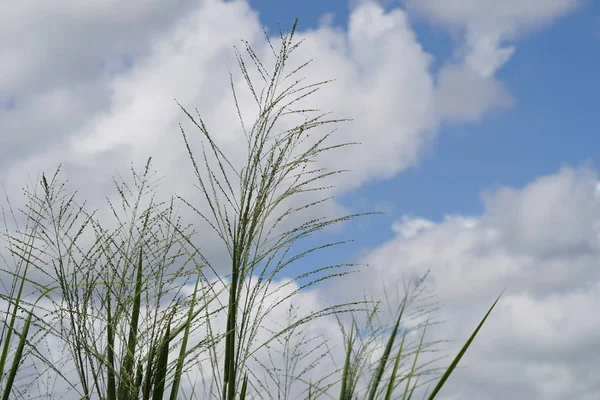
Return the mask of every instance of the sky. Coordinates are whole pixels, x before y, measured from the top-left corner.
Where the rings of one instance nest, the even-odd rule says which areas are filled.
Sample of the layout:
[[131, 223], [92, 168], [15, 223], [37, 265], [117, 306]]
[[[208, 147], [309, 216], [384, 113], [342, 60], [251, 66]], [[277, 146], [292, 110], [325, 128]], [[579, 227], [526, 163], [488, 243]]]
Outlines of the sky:
[[[351, 170], [335, 180], [335, 201], [316, 210], [324, 213], [381, 211], [387, 214], [365, 217], [314, 237], [314, 242], [354, 238], [354, 243], [299, 263], [288, 278], [318, 262], [357, 262], [371, 265], [358, 276], [317, 287], [298, 301], [318, 305], [366, 291], [380, 296], [382, 280], [393, 288], [404, 276], [417, 277], [430, 270], [428, 285], [443, 307], [436, 315], [445, 322], [429, 329], [427, 340], [455, 339], [444, 348], [454, 356], [500, 293], [507, 289], [461, 363], [440, 394], [439, 399], [598, 399], [600, 391], [596, 355], [600, 350], [600, 319], [593, 313], [600, 305], [600, 209], [598, 185], [598, 104], [600, 89], [600, 7], [597, 2], [580, 0], [469, 0], [305, 1], [301, 2], [196, 0], [127, 2], [61, 0], [48, 4], [28, 0], [0, 7], [0, 181], [16, 202], [26, 181], [63, 164], [62, 176], [105, 216], [104, 198], [114, 196], [112, 175], [127, 174], [131, 163], [141, 168], [149, 155], [164, 179], [161, 189], [165, 195], [173, 192], [198, 199], [177, 123], [186, 121], [173, 99], [192, 109], [197, 107], [218, 142], [235, 159], [243, 159], [245, 145], [229, 89], [229, 70], [243, 87], [232, 47], [248, 39], [261, 59], [270, 57], [262, 26], [276, 43], [279, 24], [285, 32], [299, 16], [297, 39], [305, 39], [293, 61], [315, 59], [302, 74], [311, 80], [337, 79], [304, 103], [354, 121], [338, 126], [337, 138], [363, 144], [335, 151], [318, 162], [321, 167]], [[251, 97], [245, 92], [244, 118], [252, 119]]]

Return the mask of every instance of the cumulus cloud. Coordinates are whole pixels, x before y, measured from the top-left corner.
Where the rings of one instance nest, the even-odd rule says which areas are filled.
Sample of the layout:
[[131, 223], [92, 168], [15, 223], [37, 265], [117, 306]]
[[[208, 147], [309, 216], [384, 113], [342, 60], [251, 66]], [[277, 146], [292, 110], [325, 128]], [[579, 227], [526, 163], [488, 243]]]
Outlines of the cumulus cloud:
[[408, 10], [422, 16], [435, 23], [444, 25], [460, 35], [464, 35], [464, 48], [466, 63], [486, 78], [508, 61], [514, 50], [514, 46], [505, 46], [505, 42], [515, 40], [521, 36], [528, 34], [549, 24], [558, 18], [567, 14], [582, 4], [582, 0], [539, 0], [523, 2], [516, 0], [498, 2], [493, 0], [422, 0], [402, 0]]
[[[600, 257], [598, 225], [600, 218], [596, 173], [588, 167], [576, 168], [563, 167], [557, 173], [539, 178], [522, 188], [501, 188], [484, 195], [485, 212], [480, 216], [448, 216], [444, 221], [436, 222], [407, 216], [393, 225], [397, 236], [360, 260], [372, 266], [364, 272], [364, 278], [348, 280], [344, 285], [367, 284], [369, 293], [381, 293], [379, 280], [372, 277], [384, 276], [390, 288], [403, 277], [418, 277], [431, 270], [426, 282], [444, 307], [435, 316], [444, 321], [442, 325], [430, 328], [429, 340], [453, 339], [458, 341], [453, 347], [457, 351], [471, 334], [495, 298], [506, 288], [505, 293], [461, 363], [466, 368], [457, 370], [444, 391], [442, 398], [502, 399], [506, 398], [587, 399], [594, 393], [595, 378], [588, 372], [595, 369], [595, 355], [600, 347], [600, 322], [594, 313], [600, 298], [600, 275], [597, 268]], [[423, 322], [423, 316], [406, 322], [408, 327]]]
[[[112, 177], [118, 173], [124, 175], [132, 163], [139, 171], [149, 156], [153, 156], [153, 165], [165, 179], [161, 188], [164, 197], [174, 192], [194, 202], [203, 212], [209, 209], [192, 185], [195, 181], [177, 124], [182, 121], [194, 148], [198, 153], [201, 134], [186, 119], [173, 98], [191, 111], [197, 108], [216, 141], [239, 169], [245, 159], [246, 145], [229, 86], [229, 70], [233, 72], [245, 127], [251, 127], [258, 113], [253, 98], [236, 66], [233, 45], [243, 50], [241, 39], [247, 40], [267, 67], [273, 67], [273, 54], [263, 35], [257, 16], [245, 2], [206, 0], [181, 15], [166, 13], [164, 26], [157, 25], [155, 19], [162, 13], [158, 3], [148, 4], [152, 9], [142, 13], [131, 27], [132, 63], [108, 75], [86, 59], [78, 59], [76, 54], [84, 51], [84, 37], [97, 37], [101, 18], [107, 18], [107, 30], [127, 27], [125, 23], [111, 12], [108, 3], [94, 13], [72, 14], [68, 2], [57, 7], [57, 11], [47, 15], [60, 38], [74, 36], [68, 60], [61, 68], [73, 71], [74, 80], [65, 79], [67, 72], [50, 68], [44, 70], [45, 85], [37, 85], [35, 69], [21, 72], [18, 84], [6, 83], [3, 89], [17, 94], [14, 107], [3, 109], [0, 130], [8, 132], [1, 176], [9, 194], [18, 193], [30, 174], [50, 173], [63, 162], [62, 175], [92, 209], [99, 208], [99, 217], [112, 219], [103, 199], [119, 197], [112, 187]], [[335, 150], [320, 159], [316, 167], [349, 168], [353, 171], [331, 181], [338, 186], [327, 191], [331, 195], [354, 189], [369, 180], [390, 178], [418, 161], [422, 148], [432, 141], [438, 120], [433, 99], [433, 81], [428, 69], [432, 57], [423, 51], [402, 10], [386, 12], [375, 3], [365, 3], [351, 12], [348, 33], [326, 24], [315, 30], [297, 32], [297, 40], [306, 40], [289, 61], [290, 69], [315, 58], [303, 73], [308, 83], [334, 78], [338, 80], [297, 105], [334, 112], [334, 118], [354, 117], [353, 123], [346, 123], [334, 134], [335, 142], [357, 141], [363, 146], [346, 147], [344, 155]], [[97, 49], [100, 60], [117, 59], [123, 55], [112, 47], [110, 36]], [[314, 211], [332, 215], [346, 212], [338, 203], [325, 203]], [[45, 55], [58, 63], [66, 49], [49, 46]], [[207, 228], [206, 246], [209, 250], [224, 249]], [[27, 21], [37, 18], [34, 9], [17, 9]], [[251, 77], [259, 89], [262, 82], [257, 72], [250, 68]], [[39, 39], [40, 31], [25, 32], [32, 43]], [[278, 125], [285, 129], [298, 119]], [[74, 22], [61, 23], [65, 18]]]
[[446, 61], [436, 75], [438, 82], [435, 98], [440, 113], [450, 120], [460, 120], [477, 121], [490, 109], [509, 107], [513, 104], [513, 100], [502, 82], [494, 76], [510, 59], [516, 50], [514, 41], [549, 24], [572, 11], [583, 3], [579, 0], [550, 0], [521, 1], [515, 0], [505, 1], [483, 0], [401, 0], [409, 13], [414, 16], [424, 18], [436, 26], [444, 26], [452, 32], [456, 40], [454, 59]]
[[[133, 23], [128, 23], [107, 5], [96, 4], [94, 11], [74, 13], [67, 3], [58, 5], [41, 26], [33, 24], [38, 16], [33, 9], [25, 8], [14, 11], [33, 29], [24, 31], [22, 44], [13, 44], [21, 60], [36, 53], [45, 23], [53, 26], [52, 43], [70, 43], [70, 47], [48, 46], [43, 54], [52, 62], [31, 60], [31, 67], [15, 70], [13, 79], [6, 75], [2, 92], [15, 99], [13, 107], [3, 108], [0, 129], [8, 133], [3, 168], [4, 183], [15, 193], [22, 184], [25, 171], [52, 170], [60, 161], [68, 164], [64, 170], [72, 184], [96, 198], [94, 187], [104, 188], [116, 171], [128, 168], [129, 160], [141, 166], [149, 155], [155, 156], [155, 165], [165, 176], [176, 170], [180, 179], [169, 180], [169, 190], [187, 191], [189, 181], [179, 174], [189, 170], [176, 123], [186, 119], [171, 99], [176, 98], [186, 107], [197, 107], [220, 144], [234, 160], [243, 159], [245, 145], [228, 86], [228, 71], [233, 70], [237, 86], [243, 89], [244, 83], [236, 68], [232, 46], [241, 44], [239, 39], [247, 39], [264, 61], [271, 62], [270, 48], [263, 37], [257, 16], [245, 3], [207, 0], [194, 7], [189, 5], [186, 13], [164, 12], [159, 3], [150, 3], [144, 11], [128, 10], [137, 17]], [[315, 61], [304, 72], [313, 81], [336, 78], [336, 82], [326, 87], [304, 103], [333, 113], [338, 118], [352, 117], [355, 121], [342, 125], [336, 137], [342, 141], [358, 141], [363, 145], [347, 148], [347, 158], [329, 157], [322, 161], [323, 166], [351, 167], [353, 171], [339, 178], [337, 193], [355, 188], [372, 179], [388, 179], [417, 162], [424, 147], [432, 141], [439, 121], [450, 116], [457, 120], [472, 120], [489, 108], [497, 105], [495, 101], [481, 102], [491, 97], [489, 84], [463, 102], [453, 99], [452, 103], [462, 105], [460, 110], [449, 109], [447, 100], [453, 90], [464, 85], [450, 82], [471, 79], [456, 73], [441, 78], [438, 90], [429, 69], [432, 57], [421, 48], [404, 12], [399, 8], [385, 13], [377, 3], [367, 2], [351, 10], [348, 33], [326, 23], [315, 30], [298, 32], [297, 39], [306, 39], [293, 60], [301, 62], [314, 57]], [[243, 116], [249, 125], [257, 112], [249, 93], [243, 91], [241, 101]], [[123, 60], [125, 53], [131, 60], [109, 74], [96, 64], [102, 61]], [[130, 40], [124, 50], [114, 44], [117, 37]], [[102, 42], [90, 52], [86, 38]], [[96, 53], [93, 61], [76, 55]], [[161, 25], [156, 21], [163, 13], [165, 19]], [[99, 34], [104, 29], [110, 33], [106, 37]], [[352, 160], [352, 165], [344, 164], [343, 159]]]
[[83, 5], [67, 0], [51, 4], [28, 1], [5, 7], [0, 18], [0, 46], [3, 50], [0, 56], [3, 72], [0, 81], [0, 129], [3, 139], [0, 155], [0, 168], [5, 168], [35, 153], [43, 152], [54, 146], [60, 146], [61, 142], [83, 126], [94, 114], [99, 113], [109, 106], [107, 84], [115, 75], [125, 70], [141, 57], [146, 56], [149, 45], [168, 30], [195, 6], [195, 1], [181, 1], [176, 8], [159, 1], [143, 2], [135, 1], [124, 5], [103, 1], [89, 1]]
[[[232, 45], [241, 45], [240, 39], [248, 40], [266, 66], [273, 66], [271, 50], [262, 33], [257, 14], [243, 1], [181, 1], [177, 8], [162, 2], [134, 2], [124, 7], [113, 2], [88, 1], [84, 7], [62, 0], [45, 9], [32, 2], [17, 2], [0, 15], [0, 62], [7, 67], [0, 78], [0, 131], [2, 135], [0, 174], [9, 194], [16, 194], [27, 181], [27, 173], [52, 172], [61, 161], [64, 175], [92, 208], [101, 206], [100, 217], [111, 214], [103, 199], [112, 194], [112, 176], [127, 171], [131, 161], [139, 170], [151, 154], [159, 174], [166, 177], [161, 188], [163, 194], [177, 193], [193, 201], [200, 200], [177, 125], [186, 119], [172, 99], [177, 98], [185, 107], [198, 108], [210, 132], [235, 163], [244, 161], [246, 144], [229, 89], [228, 72], [233, 70], [244, 122], [250, 127], [257, 111], [237, 69]], [[598, 243], [594, 240], [596, 208], [591, 201], [595, 179], [592, 173], [568, 169], [520, 190], [504, 189], [486, 199], [487, 212], [481, 217], [451, 216], [443, 223], [409, 218], [395, 225], [398, 237], [364, 258], [373, 266], [360, 282], [377, 294], [381, 277], [392, 282], [404, 273], [416, 278], [431, 267], [433, 284], [440, 299], [448, 306], [444, 337], [466, 337], [495, 295], [508, 285], [509, 291], [479, 338], [481, 353], [467, 353], [466, 363], [479, 366], [473, 371], [459, 369], [453, 380], [468, 398], [520, 398], [542, 394], [542, 377], [550, 376], [556, 384], [547, 399], [559, 399], [559, 393], [574, 393], [577, 384], [590, 384], [591, 352], [572, 340], [568, 357], [553, 361], [537, 357], [544, 350], [567, 344], [560, 329], [564, 322], [578, 328], [587, 316], [577, 316], [556, 300], [570, 296], [569, 306], [593, 308], [597, 277], [593, 272]], [[296, 39], [305, 41], [290, 60], [290, 67], [314, 58], [303, 74], [311, 82], [334, 78], [338, 79], [301, 104], [334, 112], [334, 118], [355, 118], [333, 135], [341, 141], [355, 141], [363, 143], [321, 159], [318, 167], [349, 168], [353, 171], [333, 180], [338, 186], [325, 194], [341, 194], [377, 179], [388, 179], [417, 163], [424, 148], [435, 139], [436, 129], [442, 121], [475, 122], [491, 109], [510, 105], [512, 99], [495, 74], [509, 59], [515, 48], [505, 43], [549, 23], [575, 7], [578, 1], [511, 2], [405, 1], [408, 14], [399, 8], [387, 12], [375, 2], [360, 2], [351, 10], [347, 33], [326, 19], [317, 30], [299, 30]], [[409, 13], [419, 13], [465, 33], [454, 60], [447, 61], [439, 72], [431, 71], [432, 56], [423, 50], [410, 24]], [[527, 318], [533, 334], [547, 335], [532, 349], [519, 325]], [[578, 339], [594, 347], [595, 325], [588, 323]], [[226, 252], [206, 235], [204, 246], [218, 258]], [[318, 210], [330, 216], [346, 211], [337, 203]], [[311, 309], [329, 300], [301, 298]], [[198, 144], [198, 133], [185, 121], [192, 143]], [[538, 320], [526, 316], [523, 310], [537, 312]], [[254, 71], [253, 81], [260, 85], [260, 77]], [[584, 230], [574, 230], [575, 224], [583, 224]]]
[[438, 113], [448, 121], [463, 121], [476, 122], [480, 120], [484, 114], [492, 109], [500, 109], [509, 107], [513, 105], [513, 100], [502, 82], [493, 76], [483, 77], [463, 65], [457, 64], [450, 64], [442, 67], [437, 76], [437, 86], [435, 96], [436, 104]]
[[492, 0], [451, 0], [447, 1], [441, 0], [402, 0], [407, 9], [421, 13], [435, 21], [456, 28], [485, 27], [489, 30], [502, 31], [506, 39], [515, 39], [519, 35], [528, 33], [552, 22], [557, 18], [566, 14], [583, 3], [579, 0], [551, 0], [547, 1], [537, 0], [526, 2], [511, 0], [498, 3]]
[[512, 250], [532, 252], [541, 256], [557, 254], [588, 254], [598, 251], [598, 217], [600, 217], [600, 204], [597, 200], [595, 174], [590, 168], [573, 169], [564, 167], [555, 175], [540, 178], [521, 191], [506, 187], [485, 196], [486, 207], [489, 211], [485, 223], [501, 228], [502, 239]]

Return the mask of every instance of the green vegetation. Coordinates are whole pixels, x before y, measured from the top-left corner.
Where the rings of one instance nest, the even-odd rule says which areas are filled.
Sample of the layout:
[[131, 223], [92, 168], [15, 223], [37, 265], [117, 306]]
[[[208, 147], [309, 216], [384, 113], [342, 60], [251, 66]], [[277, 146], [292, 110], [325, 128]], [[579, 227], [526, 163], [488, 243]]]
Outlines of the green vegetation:
[[[316, 110], [291, 110], [293, 104], [318, 90], [327, 81], [301, 86], [297, 79], [281, 90], [307, 63], [284, 75], [287, 59], [300, 43], [292, 44], [296, 22], [290, 34], [283, 36], [272, 74], [263, 66], [249, 46], [245, 48], [267, 87], [258, 95], [251, 81], [243, 57], [236, 51], [239, 65], [260, 111], [250, 133], [244, 128], [248, 149], [246, 165], [238, 172], [213, 140], [202, 120], [180, 107], [197, 128], [205, 145], [195, 150], [182, 127], [181, 131], [199, 189], [211, 213], [202, 213], [197, 200], [174, 197], [166, 203], [155, 200], [156, 181], [149, 159], [142, 174], [133, 171], [133, 189], [123, 181], [115, 183], [122, 203], [118, 206], [109, 202], [114, 228], [107, 228], [58, 179], [59, 169], [50, 180], [43, 176], [40, 190], [25, 191], [28, 198], [27, 212], [3, 212], [6, 227], [9, 214], [15, 227], [20, 215], [25, 218], [25, 231], [6, 232], [8, 256], [4, 258], [3, 274], [13, 277], [9, 288], [3, 281], [0, 380], [3, 399], [27, 397], [37, 391], [42, 398], [57, 396], [86, 399], [133, 399], [220, 398], [224, 400], [265, 397], [290, 398], [292, 385], [304, 384], [303, 398], [318, 398], [337, 384], [340, 399], [410, 397], [418, 381], [417, 358], [422, 348], [425, 326], [409, 375], [399, 375], [400, 362], [409, 355], [404, 343], [408, 331], [399, 329], [410, 296], [405, 296], [392, 328], [360, 330], [355, 314], [366, 311], [368, 327], [373, 327], [379, 304], [365, 300], [332, 306], [298, 318], [290, 305], [288, 325], [270, 331], [267, 340], [261, 337], [269, 313], [312, 285], [350, 273], [359, 266], [344, 264], [317, 268], [273, 289], [273, 283], [289, 266], [306, 255], [342, 243], [327, 243], [293, 255], [294, 243], [322, 229], [366, 214], [350, 215], [338, 218], [316, 218], [296, 224], [291, 215], [331, 199], [321, 199], [297, 208], [289, 201], [302, 193], [318, 191], [314, 184], [340, 171], [310, 170], [310, 165], [320, 154], [352, 144], [323, 145], [331, 132], [315, 139], [311, 129], [344, 120], [323, 120], [324, 114], [315, 115]], [[320, 355], [299, 373], [295, 367], [311, 353], [328, 353], [331, 343], [316, 343], [298, 328], [328, 316], [336, 316], [344, 334], [346, 358], [342, 368], [316, 382], [302, 378], [324, 358]], [[185, 204], [216, 233], [227, 249], [229, 271], [210, 263], [196, 243], [194, 226], [184, 224], [176, 214], [177, 204]], [[258, 354], [269, 354], [272, 344], [282, 344], [287, 368], [282, 373], [263, 364]], [[433, 399], [458, 363], [493, 308], [497, 299], [428, 397]], [[276, 135], [272, 132], [275, 122], [288, 114], [306, 117], [304, 123]], [[373, 364], [373, 344], [384, 342], [381, 355]], [[344, 315], [353, 316], [349, 333], [340, 319]], [[367, 391], [360, 391], [359, 377], [369, 376]], [[251, 362], [262, 364], [266, 378], [261, 378]], [[277, 384], [277, 393], [268, 393], [267, 379]], [[232, 78], [231, 85], [240, 119], [241, 115]], [[220, 317], [226, 328], [221, 332], [217, 323]], [[201, 151], [204, 169], [196, 162]]]

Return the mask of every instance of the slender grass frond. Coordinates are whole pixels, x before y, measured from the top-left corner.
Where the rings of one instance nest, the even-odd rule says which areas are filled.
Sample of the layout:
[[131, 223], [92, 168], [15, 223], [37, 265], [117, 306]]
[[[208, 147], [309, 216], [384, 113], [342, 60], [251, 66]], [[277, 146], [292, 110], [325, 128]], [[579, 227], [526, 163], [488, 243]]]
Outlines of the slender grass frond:
[[[114, 179], [116, 199], [107, 200], [107, 213], [100, 222], [98, 211], [93, 211], [59, 180], [60, 165], [50, 180], [43, 173], [38, 187], [26, 190], [25, 232], [19, 231], [16, 214], [10, 207], [15, 233], [9, 233], [7, 217], [3, 210], [8, 250], [12, 258], [0, 271], [12, 279], [10, 285], [0, 280], [3, 318], [0, 330], [0, 387], [2, 399], [28, 397], [33, 384], [47, 378], [48, 389], [39, 396], [50, 398], [58, 385], [65, 389], [57, 397], [116, 400], [200, 398], [231, 400], [268, 397], [278, 399], [331, 397], [339, 384], [339, 400], [392, 398], [398, 386], [406, 381], [402, 400], [411, 399], [420, 377], [432, 372], [416, 366], [418, 356], [432, 344], [422, 344], [430, 319], [426, 322], [416, 350], [405, 344], [408, 328], [402, 332], [402, 316], [420, 292], [409, 296], [407, 288], [392, 327], [379, 325], [380, 303], [365, 299], [300, 311], [296, 298], [321, 283], [357, 272], [362, 265], [348, 262], [290, 269], [309, 255], [346, 244], [347, 240], [300, 247], [310, 236], [356, 218], [380, 213], [364, 213], [335, 216], [324, 210], [336, 177], [347, 170], [327, 170], [319, 164], [320, 157], [359, 143], [329, 143], [335, 130], [320, 134], [315, 131], [350, 119], [327, 119], [329, 114], [301, 105], [332, 79], [309, 83], [295, 76], [313, 61], [303, 62], [288, 72], [291, 55], [302, 42], [293, 42], [298, 18], [287, 35], [280, 32], [281, 44], [277, 51], [264, 32], [274, 58], [272, 65], [262, 63], [247, 42], [243, 43], [250, 62], [235, 48], [236, 61], [258, 111], [250, 130], [243, 118], [232, 73], [229, 78], [234, 102], [246, 140], [247, 155], [233, 159], [210, 133], [197, 110], [195, 116], [176, 102], [193, 127], [199, 130], [199, 149], [180, 123], [181, 136], [201, 196], [185, 199], [174, 194], [169, 201], [158, 202], [156, 192], [159, 180], [152, 171], [149, 157], [141, 173], [131, 166], [131, 182]], [[319, 321], [332, 321], [334, 316], [342, 331], [344, 366], [325, 372], [319, 370], [320, 363], [337, 351], [317, 329]], [[429, 399], [433, 399], [455, 368], [490, 313], [499, 297], [437, 384]], [[198, 236], [205, 243], [213, 232], [223, 246], [218, 263], [211, 263], [198, 245]], [[210, 228], [198, 231], [177, 214], [179, 202], [188, 206], [194, 216]], [[248, 67], [253, 66], [265, 85], [261, 90], [250, 79]], [[401, 374], [401, 360], [415, 354], [409, 373]], [[288, 309], [285, 322], [273, 318], [284, 307]], [[428, 305], [417, 308], [418, 317], [430, 312]], [[290, 128], [290, 118], [299, 118], [304, 121]], [[415, 291], [421, 288], [426, 275], [415, 283]], [[364, 325], [356, 316], [365, 312]]]

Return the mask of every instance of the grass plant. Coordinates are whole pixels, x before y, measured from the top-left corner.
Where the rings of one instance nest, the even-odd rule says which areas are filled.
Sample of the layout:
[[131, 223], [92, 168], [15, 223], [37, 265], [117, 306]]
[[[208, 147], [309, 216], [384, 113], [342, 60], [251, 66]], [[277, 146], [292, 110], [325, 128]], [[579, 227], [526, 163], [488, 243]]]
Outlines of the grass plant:
[[[369, 327], [376, 318], [380, 304], [365, 300], [334, 305], [299, 316], [291, 300], [303, 290], [358, 270], [359, 264], [327, 265], [302, 273], [282, 284], [277, 279], [290, 273], [290, 267], [305, 256], [346, 242], [325, 243], [299, 252], [297, 244], [314, 233], [368, 213], [341, 216], [298, 218], [332, 198], [315, 198], [315, 193], [328, 187], [323, 182], [341, 172], [310, 167], [324, 154], [356, 143], [327, 144], [332, 131], [321, 136], [311, 133], [317, 128], [348, 120], [328, 119], [317, 110], [293, 108], [330, 81], [303, 84], [296, 76], [308, 63], [287, 72], [289, 57], [301, 44], [293, 42], [297, 19], [290, 33], [282, 36], [278, 53], [269, 41], [276, 62], [270, 72], [247, 43], [246, 52], [266, 86], [259, 93], [251, 80], [246, 61], [236, 48], [237, 61], [259, 111], [251, 130], [246, 129], [238, 101], [238, 94], [231, 76], [231, 87], [248, 150], [244, 167], [237, 170], [209, 132], [198, 112], [195, 116], [180, 105], [182, 111], [196, 129], [203, 146], [195, 147], [189, 133], [181, 127], [182, 139], [201, 195], [191, 198], [176, 196], [165, 202], [156, 201], [158, 183], [149, 159], [141, 174], [132, 169], [133, 184], [114, 180], [121, 204], [108, 203], [114, 220], [101, 222], [59, 179], [60, 167], [49, 181], [44, 174], [38, 186], [26, 191], [27, 211], [4, 211], [5, 227], [25, 219], [25, 230], [6, 231], [6, 248], [10, 257], [3, 258], [0, 382], [3, 399], [28, 397], [38, 393], [40, 398], [64, 398], [116, 400], [137, 399], [219, 398], [225, 400], [268, 397], [288, 400], [299, 389], [300, 398], [337, 397], [341, 400], [411, 398], [419, 377], [426, 373], [415, 367], [428, 323], [424, 326], [418, 347], [410, 352], [405, 343], [408, 330], [401, 331], [401, 322], [411, 297], [407, 294], [400, 305], [393, 326], [363, 332], [354, 316], [365, 311]], [[337, 318], [344, 336], [345, 360], [343, 366], [320, 378], [309, 376], [330, 352], [332, 344], [320, 337], [310, 337], [302, 327], [332, 315]], [[206, 233], [177, 216], [178, 205], [184, 205], [218, 237], [227, 253], [226, 267], [209, 262], [198, 243]], [[435, 386], [428, 399], [433, 399], [451, 374], [494, 307], [498, 298]], [[275, 122], [291, 116], [304, 118], [304, 123], [274, 134]], [[286, 324], [267, 323], [270, 313], [280, 306], [290, 307]], [[400, 376], [401, 361], [415, 354], [410, 373]], [[373, 343], [385, 343], [379, 358], [372, 363]], [[360, 390], [360, 377], [369, 377], [365, 390]], [[353, 317], [349, 328], [342, 321], [345, 314]], [[12, 283], [6, 287], [4, 277], [11, 277]], [[273, 348], [283, 349], [273, 358]], [[272, 360], [272, 368], [262, 362]], [[331, 396], [334, 387], [340, 392]]]

